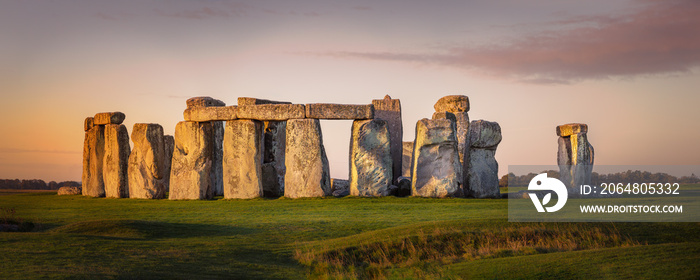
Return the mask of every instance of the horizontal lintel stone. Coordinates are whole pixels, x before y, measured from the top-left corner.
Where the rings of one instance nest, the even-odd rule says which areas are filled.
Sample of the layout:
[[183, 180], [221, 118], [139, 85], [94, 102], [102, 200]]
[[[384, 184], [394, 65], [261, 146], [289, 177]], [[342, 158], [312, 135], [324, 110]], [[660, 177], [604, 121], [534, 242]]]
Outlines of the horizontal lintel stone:
[[118, 124], [122, 124], [125, 118], [125, 114], [121, 112], [106, 112], [102, 113], [97, 113], [94, 117], [93, 121], [94, 125]]
[[364, 105], [338, 104], [317, 103], [313, 104], [306, 104], [306, 118], [321, 119], [342, 119], [353, 120], [374, 119], [374, 107], [372, 104]]
[[573, 135], [573, 134], [586, 133], [589, 127], [585, 124], [579, 123], [568, 123], [570, 124], [561, 125], [556, 127], [556, 133], [558, 136], [565, 137]]
[[263, 104], [259, 105], [250, 105], [238, 106], [237, 113], [238, 119], [249, 119], [265, 121], [282, 121], [292, 119], [301, 119], [305, 118], [305, 110], [304, 105], [300, 104]]
[[281, 101], [275, 101], [263, 99], [254, 98], [250, 97], [239, 97], [237, 101], [238, 102], [238, 106], [253, 105], [272, 104], [292, 104], [291, 102]]
[[185, 110], [183, 114], [186, 121], [204, 122], [213, 121], [221, 121], [232, 120], [237, 119], [237, 106], [226, 106], [224, 107], [191, 107]]

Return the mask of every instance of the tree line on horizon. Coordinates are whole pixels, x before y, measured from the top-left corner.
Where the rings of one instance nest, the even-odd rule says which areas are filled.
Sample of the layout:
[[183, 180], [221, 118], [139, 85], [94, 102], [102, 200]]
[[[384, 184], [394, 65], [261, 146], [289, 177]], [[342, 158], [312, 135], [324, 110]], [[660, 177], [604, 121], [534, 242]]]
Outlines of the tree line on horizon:
[[[593, 185], [599, 185], [602, 183], [621, 183], [625, 184], [630, 183], [669, 183], [692, 184], [700, 183], [700, 178], [693, 173], [689, 176], [678, 177], [664, 173], [653, 173], [646, 171], [635, 170], [637, 171], [628, 170], [628, 171], [609, 174], [600, 174], [596, 172], [592, 172], [591, 179]], [[527, 187], [532, 178], [541, 173], [547, 173], [547, 177], [559, 178], [560, 176], [559, 171], [552, 170], [548, 170], [537, 173], [531, 173], [524, 175], [517, 176], [513, 173], [502, 176], [498, 183], [500, 187], [510, 186], [517, 187]]]
[[81, 186], [81, 182], [71, 181], [67, 181], [59, 182], [51, 181], [47, 184], [44, 180], [36, 179], [27, 180], [11, 179], [0, 179], [0, 189], [30, 190], [57, 190], [62, 187], [67, 186]]

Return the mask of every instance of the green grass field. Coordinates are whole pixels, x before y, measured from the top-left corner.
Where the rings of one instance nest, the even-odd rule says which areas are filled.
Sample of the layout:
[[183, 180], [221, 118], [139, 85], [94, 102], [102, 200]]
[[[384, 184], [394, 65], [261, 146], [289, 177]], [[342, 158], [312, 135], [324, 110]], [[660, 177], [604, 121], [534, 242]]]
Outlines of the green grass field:
[[245, 278], [280, 279], [327, 278], [461, 279], [480, 278], [643, 278], [700, 279], [700, 223], [507, 223], [507, 200], [474, 199], [376, 198], [268, 199], [243, 200], [181, 201], [91, 198], [80, 196], [58, 196], [51, 192], [0, 195], [0, 223], [23, 223], [28, 232], [0, 232], [0, 279], [65, 278], [174, 279]]

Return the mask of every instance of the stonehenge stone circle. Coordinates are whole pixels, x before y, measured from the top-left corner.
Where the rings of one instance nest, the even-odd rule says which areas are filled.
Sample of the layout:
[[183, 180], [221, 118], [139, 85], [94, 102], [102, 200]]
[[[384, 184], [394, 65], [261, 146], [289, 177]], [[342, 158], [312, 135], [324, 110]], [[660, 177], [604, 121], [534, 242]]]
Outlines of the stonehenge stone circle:
[[[294, 198], [327, 196], [331, 194], [330, 178], [328, 161], [323, 144], [320, 123], [318, 119], [292, 119], [287, 121], [286, 130], [285, 165], [286, 165], [285, 184], [285, 197]], [[255, 105], [258, 106], [267, 106], [265, 105]]]
[[570, 188], [578, 188], [578, 185], [591, 184], [591, 177], [594, 160], [594, 151], [593, 147], [587, 140], [588, 125], [579, 123], [568, 124], [557, 126], [556, 132], [559, 137], [558, 142], [558, 153], [557, 160], [560, 171], [560, 180]]
[[133, 125], [132, 136], [133, 148], [129, 157], [128, 175], [129, 195], [130, 198], [152, 199], [160, 199], [165, 198], [165, 186], [163, 181], [165, 168], [164, 169], [165, 160], [163, 128], [159, 124], [137, 123]]
[[228, 199], [246, 199], [259, 197], [263, 197], [262, 170], [262, 122], [253, 120], [232, 120], [227, 121], [224, 140], [224, 156], [223, 160], [224, 172], [224, 197]]
[[374, 118], [385, 120], [387, 123], [390, 136], [390, 146], [392, 161], [393, 163], [392, 168], [393, 172], [392, 177], [392, 182], [398, 179], [398, 177], [402, 176], [402, 154], [403, 128], [401, 108], [401, 104], [399, 99], [392, 99], [388, 94], [382, 99], [371, 100], [374, 107]]
[[305, 104], [305, 118], [322, 119], [340, 119], [355, 120], [374, 119], [374, 109], [373, 105], [358, 105], [338, 104], [317, 103], [313, 104]]
[[482, 120], [472, 121], [469, 127], [468, 142], [470, 146], [468, 155], [467, 180], [464, 186], [464, 194], [466, 197], [481, 198], [500, 198], [500, 191], [498, 183], [498, 164], [495, 158], [496, 149], [502, 138], [500, 125], [495, 122], [490, 122]]
[[97, 124], [85, 132], [85, 136], [83, 154], [82, 192], [82, 195], [96, 197], [105, 197], [105, 189], [103, 177], [104, 152], [105, 146], [104, 131], [105, 127]]
[[349, 177], [350, 185], [350, 194], [354, 196], [385, 196], [389, 195], [389, 186], [391, 185], [393, 175], [392, 166], [393, 166], [390, 147], [390, 137], [387, 122], [381, 119], [375, 119], [371, 120], [354, 120], [352, 127], [350, 150], [350, 173]]
[[193, 122], [181, 121], [176, 126], [174, 138], [175, 142], [175, 147], [173, 153], [170, 180], [170, 188], [169, 199], [174, 200], [186, 200], [211, 199], [214, 194], [214, 188], [211, 181], [212, 177], [213, 154], [212, 151], [214, 145], [212, 140], [213, 134], [212, 123], [208, 122]]
[[416, 127], [416, 136], [415, 140], [412, 160], [411, 185], [411, 192], [413, 196], [432, 197], [451, 197], [460, 195], [460, 187], [462, 176], [461, 166], [457, 149], [457, 139], [455, 135], [455, 125], [450, 119], [438, 119], [434, 120], [426, 119], [422, 119], [417, 122]]
[[128, 171], [128, 161], [131, 151], [128, 132], [126, 126], [122, 124], [107, 124], [104, 129], [105, 137], [105, 146], [103, 178], [105, 189], [105, 193], [106, 197], [119, 198], [128, 198], [129, 194], [128, 181], [127, 177]]

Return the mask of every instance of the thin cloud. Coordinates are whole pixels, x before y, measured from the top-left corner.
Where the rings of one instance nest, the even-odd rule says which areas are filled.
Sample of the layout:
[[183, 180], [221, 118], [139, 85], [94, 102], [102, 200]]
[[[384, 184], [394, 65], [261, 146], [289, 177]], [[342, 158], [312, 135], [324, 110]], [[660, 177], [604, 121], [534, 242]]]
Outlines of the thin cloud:
[[583, 27], [575, 27], [564, 30], [551, 31], [516, 39], [506, 44], [485, 46], [455, 46], [442, 48], [439, 52], [426, 54], [379, 52], [334, 52], [323, 54], [328, 56], [377, 60], [425, 63], [469, 70], [526, 83], [545, 84], [567, 84], [583, 80], [618, 78], [626, 78], [650, 75], [687, 73], [700, 65], [700, 2], [691, 0], [657, 2], [646, 6], [637, 12], [621, 17], [615, 18], [606, 16], [578, 17], [560, 20], [558, 24], [577, 24]]

